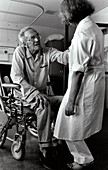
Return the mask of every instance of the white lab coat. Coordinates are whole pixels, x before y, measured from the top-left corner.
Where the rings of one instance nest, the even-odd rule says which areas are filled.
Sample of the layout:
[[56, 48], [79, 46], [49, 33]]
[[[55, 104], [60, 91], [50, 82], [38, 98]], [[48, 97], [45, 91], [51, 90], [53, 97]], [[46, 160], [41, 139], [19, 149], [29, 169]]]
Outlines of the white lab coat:
[[[105, 73], [103, 61], [104, 57], [103, 40], [103, 35], [99, 28], [97, 26], [91, 19], [89, 16], [88, 16], [79, 23], [76, 30], [69, 49], [69, 56], [70, 54], [69, 61], [69, 71], [68, 86], [67, 90], [60, 107], [56, 121], [55, 127], [54, 134], [55, 137], [61, 139], [74, 141], [78, 140], [82, 140], [96, 133], [101, 130], [102, 126], [103, 111], [104, 103], [105, 80]], [[71, 116], [65, 116], [65, 108], [68, 101], [71, 88], [73, 82], [72, 81], [72, 75], [74, 71], [79, 71], [84, 72], [84, 76], [82, 82], [76, 101], [75, 106], [75, 110], [76, 114]]]

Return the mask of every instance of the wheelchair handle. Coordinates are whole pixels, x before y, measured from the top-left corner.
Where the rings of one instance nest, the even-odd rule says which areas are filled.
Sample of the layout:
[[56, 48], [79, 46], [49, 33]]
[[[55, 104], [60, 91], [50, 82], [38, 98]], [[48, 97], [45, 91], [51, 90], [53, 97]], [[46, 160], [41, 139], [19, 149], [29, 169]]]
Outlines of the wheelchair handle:
[[2, 83], [2, 86], [6, 88], [13, 88], [11, 89], [15, 88], [18, 88], [19, 90], [20, 86], [21, 85], [14, 83]]

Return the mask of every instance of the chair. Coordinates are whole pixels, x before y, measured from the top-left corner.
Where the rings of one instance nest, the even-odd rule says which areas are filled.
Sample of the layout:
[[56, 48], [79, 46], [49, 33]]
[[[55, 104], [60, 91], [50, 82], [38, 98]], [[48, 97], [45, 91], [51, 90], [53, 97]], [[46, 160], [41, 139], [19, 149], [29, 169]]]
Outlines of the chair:
[[[27, 131], [28, 129], [33, 136], [38, 137], [37, 133], [36, 122], [36, 116], [32, 110], [28, 107], [25, 107], [24, 108], [22, 99], [20, 99], [14, 96], [14, 89], [19, 89], [20, 85], [8, 82], [9, 83], [2, 83], [2, 80], [0, 75], [0, 148], [2, 148], [7, 138], [8, 139], [13, 142], [12, 143], [11, 148], [11, 152], [13, 156], [16, 160], [23, 160], [23, 159], [25, 155], [26, 136], [26, 134]], [[9, 129], [13, 128], [14, 125], [15, 127], [15, 133], [13, 139], [11, 139], [8, 137], [8, 133]]]

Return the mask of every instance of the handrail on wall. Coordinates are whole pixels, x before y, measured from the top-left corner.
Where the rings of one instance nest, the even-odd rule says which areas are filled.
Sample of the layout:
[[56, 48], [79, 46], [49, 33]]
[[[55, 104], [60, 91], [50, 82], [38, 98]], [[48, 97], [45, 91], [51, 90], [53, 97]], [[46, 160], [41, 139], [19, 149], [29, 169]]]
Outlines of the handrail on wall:
[[35, 21], [37, 21], [42, 14], [44, 13], [44, 9], [40, 4], [32, 2], [30, 2], [26, 0], [22, 1], [24, 0], [10, 0], [13, 1], [23, 3], [33, 5], [38, 7], [41, 8], [42, 12], [29, 24], [29, 26], [33, 25]]

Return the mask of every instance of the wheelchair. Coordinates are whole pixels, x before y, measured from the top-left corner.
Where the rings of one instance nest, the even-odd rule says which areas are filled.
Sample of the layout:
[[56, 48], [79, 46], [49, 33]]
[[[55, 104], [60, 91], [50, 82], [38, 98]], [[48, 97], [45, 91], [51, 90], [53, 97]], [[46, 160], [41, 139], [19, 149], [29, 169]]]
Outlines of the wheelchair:
[[[10, 83], [1, 83], [0, 92], [1, 93], [0, 96], [0, 148], [3, 148], [3, 146], [6, 140], [7, 139], [11, 141], [12, 141], [11, 150], [12, 156], [17, 160], [23, 160], [23, 159], [25, 155], [26, 137], [26, 132], [29, 131], [33, 136], [38, 137], [36, 125], [36, 116], [34, 112], [29, 108], [24, 106], [23, 104], [23, 100], [16, 97], [15, 97], [14, 93], [14, 89], [18, 89], [19, 87], [19, 85], [18, 84]], [[11, 128], [15, 127], [15, 133], [13, 139], [12, 139], [8, 137], [8, 133], [9, 129], [13, 129]], [[5, 90], [8, 89], [8, 95], [5, 95]]]

